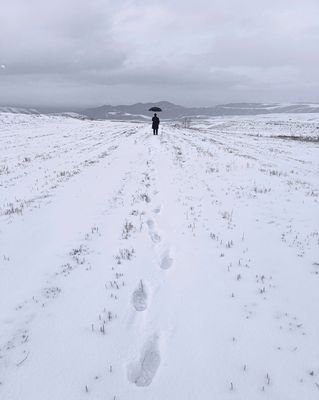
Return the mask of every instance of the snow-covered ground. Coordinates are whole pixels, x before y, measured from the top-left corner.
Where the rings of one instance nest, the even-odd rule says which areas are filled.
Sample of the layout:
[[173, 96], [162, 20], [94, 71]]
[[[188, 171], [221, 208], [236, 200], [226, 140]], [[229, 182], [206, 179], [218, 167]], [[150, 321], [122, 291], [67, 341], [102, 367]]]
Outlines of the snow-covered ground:
[[[319, 170], [319, 115], [277, 115], [215, 118], [193, 121], [189, 130], [168, 123], [163, 125], [158, 136], [151, 136], [149, 124], [105, 121], [84, 121], [62, 117], [0, 113], [0, 400], [180, 400], [260, 400], [314, 400], [319, 398], [319, 279], [318, 228]], [[289, 136], [302, 137], [294, 141]]]

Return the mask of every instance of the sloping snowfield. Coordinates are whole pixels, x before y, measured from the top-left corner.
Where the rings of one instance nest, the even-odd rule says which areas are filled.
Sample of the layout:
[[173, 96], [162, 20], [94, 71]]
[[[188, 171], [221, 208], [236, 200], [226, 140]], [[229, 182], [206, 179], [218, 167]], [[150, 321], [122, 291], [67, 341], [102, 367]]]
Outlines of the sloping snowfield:
[[319, 116], [300, 115], [215, 118], [193, 121], [189, 130], [167, 123], [162, 125], [159, 136], [152, 136], [148, 123], [82, 121], [69, 118], [1, 113], [0, 119], [0, 400], [211, 400], [260, 400], [314, 400], [319, 398], [319, 256], [318, 252], [319, 146]]

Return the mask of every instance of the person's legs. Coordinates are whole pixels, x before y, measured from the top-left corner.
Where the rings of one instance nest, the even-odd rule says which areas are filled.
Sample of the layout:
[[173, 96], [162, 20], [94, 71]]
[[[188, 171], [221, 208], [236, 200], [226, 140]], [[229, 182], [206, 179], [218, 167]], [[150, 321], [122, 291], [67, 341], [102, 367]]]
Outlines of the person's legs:
[[153, 128], [153, 135], [156, 135], [156, 130], [157, 129]]

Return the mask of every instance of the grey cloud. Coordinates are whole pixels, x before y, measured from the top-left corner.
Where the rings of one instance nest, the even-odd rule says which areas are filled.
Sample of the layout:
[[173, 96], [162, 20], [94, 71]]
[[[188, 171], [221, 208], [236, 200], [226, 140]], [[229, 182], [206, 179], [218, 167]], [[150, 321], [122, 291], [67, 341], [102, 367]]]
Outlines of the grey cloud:
[[319, 4], [318, 0], [270, 0], [266, 3], [253, 0], [200, 0], [150, 1], [140, 0], [59, 0], [51, 1], [29, 0], [2, 0], [0, 19], [0, 63], [7, 66], [0, 69], [0, 103], [5, 104], [17, 102], [26, 104], [47, 103], [92, 104], [147, 100], [151, 100], [158, 97], [182, 103], [194, 101], [194, 105], [208, 105], [221, 101], [258, 101], [316, 100], [319, 84], [316, 68], [319, 62], [319, 24], [318, 20]]
[[[76, 1], [65, 2], [59, 1], [51, 3], [32, 0], [28, 2], [13, 0], [12, 4], [7, 2], [9, 18], [13, 18], [12, 24], [5, 17], [5, 13], [0, 17], [2, 42], [1, 43], [1, 62], [6, 65], [6, 74], [51, 74], [56, 73], [60, 74], [95, 69], [113, 69], [123, 64], [126, 55], [115, 45], [110, 28], [111, 21], [105, 10], [96, 7], [102, 2], [94, 0], [90, 2]], [[89, 4], [88, 8], [83, 6]]]

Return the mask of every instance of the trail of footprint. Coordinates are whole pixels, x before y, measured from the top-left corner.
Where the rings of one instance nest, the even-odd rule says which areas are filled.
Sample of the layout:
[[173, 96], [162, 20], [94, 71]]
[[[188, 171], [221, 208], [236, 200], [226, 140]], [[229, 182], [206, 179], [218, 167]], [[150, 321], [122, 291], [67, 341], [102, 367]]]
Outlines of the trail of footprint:
[[132, 303], [136, 311], [144, 311], [147, 307], [147, 294], [146, 290], [145, 285], [142, 280], [141, 280], [137, 288], [133, 293], [132, 298]]
[[160, 363], [160, 355], [158, 347], [158, 337], [159, 336], [155, 335], [150, 338], [143, 348], [139, 359], [135, 361], [128, 365], [127, 372], [127, 376], [129, 381], [137, 386], [142, 387], [149, 386], [152, 382], [159, 367]]

